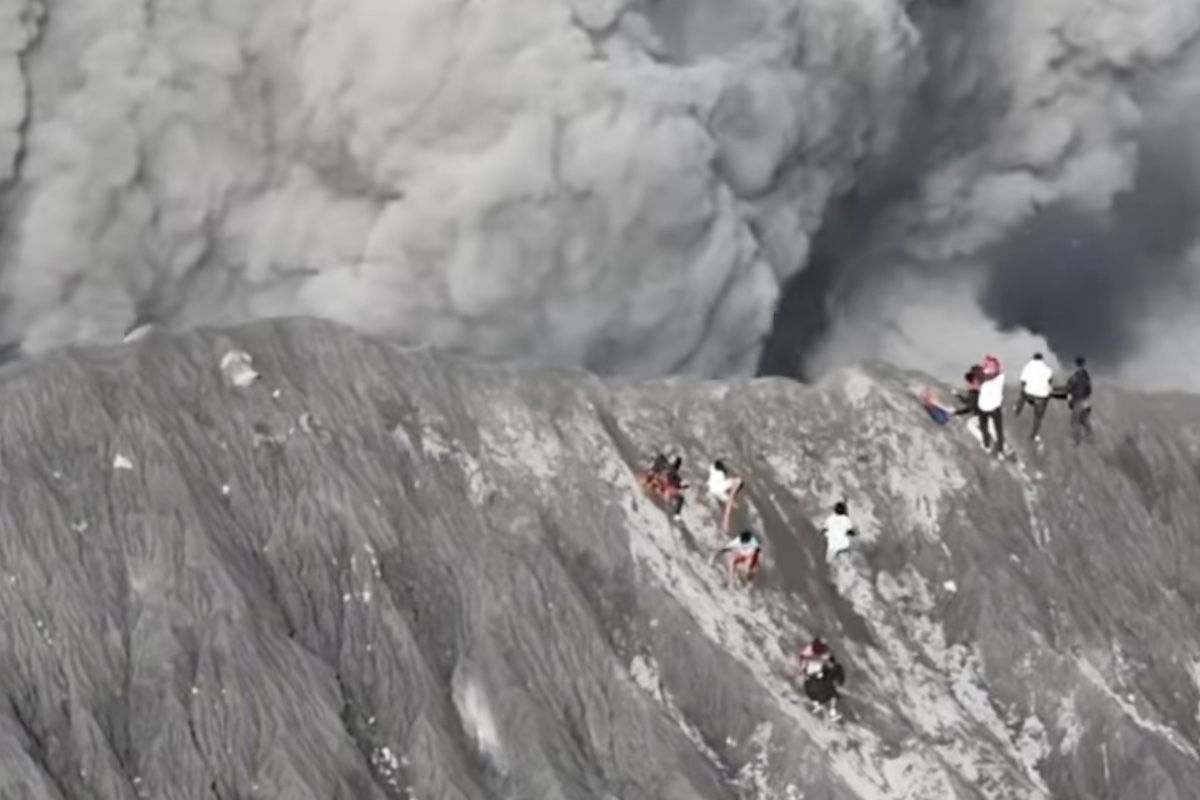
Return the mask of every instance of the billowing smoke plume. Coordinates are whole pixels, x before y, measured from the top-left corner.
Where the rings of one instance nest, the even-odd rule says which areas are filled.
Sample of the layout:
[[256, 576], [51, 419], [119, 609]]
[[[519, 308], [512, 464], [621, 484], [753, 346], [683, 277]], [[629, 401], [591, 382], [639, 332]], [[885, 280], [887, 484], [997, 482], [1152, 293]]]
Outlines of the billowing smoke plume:
[[[1141, 278], [1185, 286], [1193, 231], [1179, 219], [1170, 247], [1144, 245], [1164, 220], [1144, 208], [1162, 196], [1153, 174], [1166, 170], [1181, 213], [1193, 185], [1172, 164], [1186, 148], [1169, 135], [1158, 157], [1145, 123], [1158, 76], [1178, 74], [1200, 27], [1200, 8], [1190, 0], [1165, 0], [1137, 9], [1085, 0], [978, 2], [875, 0], [517, 0], [469, 4], [453, 0], [211, 0], [165, 4], [117, 0], [0, 0], [0, 282], [3, 336], [34, 352], [69, 341], [116, 339], [137, 320], [183, 325], [295, 313], [329, 316], [375, 331], [483, 355], [641, 374], [730, 374], [756, 368], [814, 374], [835, 362], [877, 355], [940, 370], [991, 346], [1049, 343], [1056, 351], [1086, 350], [1123, 368], [1141, 363], [1139, 318], [1163, 319], [1155, 304], [1180, 292], [1147, 289]], [[1072, 298], [1070, 273], [1101, 247], [1111, 290], [1096, 319], [1051, 311]], [[1139, 268], [1121, 276], [1114, 246], [1134, 247]], [[1033, 280], [1061, 267], [1061, 278]]]
[[1004, 328], [1020, 327], [1045, 336], [1052, 349], [1062, 354], [1087, 352], [1093, 363], [1113, 368], [1145, 348], [1143, 321], [1161, 307], [1163, 300], [1192, 291], [1195, 274], [1187, 256], [1200, 227], [1200, 176], [1196, 173], [1191, 128], [1156, 129], [1142, 143], [1133, 188], [1117, 195], [1107, 213], [1092, 212], [1067, 203], [1056, 203], [1038, 210], [990, 253], [990, 269], [981, 296], [981, 307]]
[[[808, 316], [799, 366], [811, 375], [840, 362], [875, 356], [922, 366], [952, 377], [988, 350], [1018, 362], [1035, 349], [1047, 349], [1065, 363], [1082, 353], [1102, 370], [1144, 385], [1200, 388], [1200, 374], [1179, 357], [1200, 340], [1196, 318], [1198, 262], [1195, 257], [1199, 153], [1196, 66], [1200, 5], [1171, 2], [1136, 8], [1111, 3], [926, 4], [921, 29], [935, 67], [913, 102], [913, 117], [904, 130], [908, 147], [859, 172], [860, 177], [883, 176], [877, 187], [862, 179], [832, 211], [814, 246], [813, 270], [798, 275], [780, 307], [809, 291], [819, 296], [820, 328]], [[776, 330], [782, 334], [795, 320], [782, 315]], [[766, 369], [786, 369], [789, 362], [767, 361]]]
[[7, 184], [4, 230], [5, 332], [33, 351], [70, 340], [117, 337], [139, 317], [185, 324], [276, 314], [317, 313], [379, 331], [485, 355], [641, 373], [751, 371], [783, 278], [800, 268], [830, 193], [852, 182], [855, 159], [887, 144], [887, 132], [918, 76], [917, 39], [898, 8], [887, 2], [824, 10], [795, 3], [653, 3], [535, 0], [464, 4], [455, 0], [262, 0], [159, 4], [120, 0], [78, 3], [0, 0], [2, 71], [13, 91], [0, 94], [0, 180]]

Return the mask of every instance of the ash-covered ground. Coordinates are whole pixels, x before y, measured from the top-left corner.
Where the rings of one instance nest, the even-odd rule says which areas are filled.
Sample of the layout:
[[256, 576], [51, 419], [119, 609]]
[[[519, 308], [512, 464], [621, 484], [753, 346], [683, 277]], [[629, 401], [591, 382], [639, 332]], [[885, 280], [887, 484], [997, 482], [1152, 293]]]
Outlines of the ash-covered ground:
[[[1099, 386], [1096, 441], [1073, 449], [1063, 407], [1051, 409], [1043, 455], [1024, 446], [1025, 419], [1009, 420], [1017, 461], [990, 460], [961, 426], [932, 427], [912, 394], [927, 378], [881, 366], [838, 371], [811, 388], [782, 378], [724, 382], [602, 380], [581, 372], [477, 365], [426, 349], [407, 349], [326, 323], [292, 320], [146, 339], [120, 347], [67, 350], [11, 367], [0, 379], [0, 797], [33, 800], [168, 798], [606, 798], [659, 800], [693, 798], [1080, 798], [1191, 798], [1200, 782], [1200, 626], [1195, 604], [1200, 594], [1200, 400], [1186, 395], [1133, 395]], [[766, 566], [752, 592], [729, 587], [709, 556], [722, 541], [716, 509], [700, 493], [708, 461], [721, 457], [748, 482], [737, 522], [764, 534]], [[816, 633], [831, 642], [847, 669], [844, 721], [834, 725], [813, 715], [793, 679], [796, 647]], [[654, 450], [678, 448], [692, 485], [680, 527], [640, 492], [633, 473]], [[817, 523], [845, 495], [863, 540], [831, 570]], [[262, 378], [245, 388], [229, 384], [217, 364], [229, 349], [246, 350]]]

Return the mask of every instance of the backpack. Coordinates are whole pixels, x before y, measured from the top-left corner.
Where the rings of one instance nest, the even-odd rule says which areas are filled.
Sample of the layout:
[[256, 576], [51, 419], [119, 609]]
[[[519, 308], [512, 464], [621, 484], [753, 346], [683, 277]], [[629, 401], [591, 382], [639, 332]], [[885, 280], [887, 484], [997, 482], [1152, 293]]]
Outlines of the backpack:
[[1076, 399], [1089, 399], [1092, 393], [1092, 388], [1090, 379], [1090, 375], [1086, 369], [1080, 367], [1072, 378], [1070, 390], [1071, 395]]

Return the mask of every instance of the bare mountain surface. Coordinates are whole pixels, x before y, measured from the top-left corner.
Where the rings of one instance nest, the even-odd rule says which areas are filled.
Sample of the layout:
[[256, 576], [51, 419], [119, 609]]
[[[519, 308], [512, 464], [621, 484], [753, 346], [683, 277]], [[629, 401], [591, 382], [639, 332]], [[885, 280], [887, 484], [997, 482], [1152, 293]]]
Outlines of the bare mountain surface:
[[[584, 373], [476, 365], [429, 350], [404, 348], [323, 322], [288, 320], [172, 336], [154, 334], [121, 348], [65, 350], [12, 368], [0, 379], [0, 688], [0, 797], [27, 800], [191, 798], [617, 798], [621, 800], [895, 798], [1191, 798], [1200, 782], [1200, 617], [1200, 398], [1101, 391], [1096, 442], [1071, 448], [1063, 408], [1052, 408], [1043, 455], [1024, 447], [1025, 419], [1010, 420], [1018, 461], [992, 461], [960, 426], [932, 427], [911, 394], [924, 378], [879, 365], [840, 371], [811, 387], [778, 378], [722, 383], [604, 381]], [[748, 481], [739, 521], [764, 533], [767, 565], [753, 591], [730, 588], [709, 555], [722, 541], [715, 508], [701, 495], [704, 467], [719, 456]], [[845, 720], [835, 725], [812, 715], [793, 678], [795, 648], [815, 633], [831, 641], [847, 669]], [[656, 449], [681, 448], [692, 485], [680, 527], [638, 490], [633, 471]], [[829, 568], [818, 523], [843, 495], [863, 535], [857, 550]], [[231, 386], [217, 364], [233, 348], [249, 352], [262, 379], [246, 387]]]

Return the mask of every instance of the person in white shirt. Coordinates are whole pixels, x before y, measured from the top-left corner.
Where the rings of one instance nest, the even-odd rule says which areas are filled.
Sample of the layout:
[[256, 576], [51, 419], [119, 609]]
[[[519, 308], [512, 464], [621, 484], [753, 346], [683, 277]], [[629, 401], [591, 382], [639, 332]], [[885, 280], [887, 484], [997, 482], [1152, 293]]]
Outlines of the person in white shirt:
[[1004, 398], [1004, 375], [999, 360], [990, 355], [985, 358], [983, 366], [983, 380], [980, 386], [977, 407], [983, 447], [992, 450], [992, 428], [995, 434], [995, 443], [994, 452], [1003, 457], [1005, 446], [1002, 413]]
[[709, 494], [723, 507], [722, 520], [722, 531], [727, 533], [730, 529], [730, 525], [732, 513], [736, 499], [743, 486], [743, 479], [730, 475], [722, 460], [716, 460], [710, 468], [707, 484]]
[[827, 561], [831, 562], [840, 553], [849, 549], [851, 545], [851, 538], [857, 535], [852, 522], [849, 518], [847, 504], [843, 501], [835, 504], [833, 511], [824, 524], [822, 531], [827, 540]]
[[759, 563], [761, 546], [756, 536], [749, 530], [745, 530], [737, 537], [731, 540], [716, 552], [713, 557], [713, 561], [726, 553], [732, 552], [733, 556], [730, 561], [728, 580], [732, 585], [740, 569], [748, 583], [754, 580]]
[[1053, 371], [1044, 359], [1043, 354], [1038, 351], [1025, 366], [1020, 374], [1021, 393], [1014, 410], [1014, 415], [1019, 415], [1025, 404], [1032, 405], [1034, 412], [1034, 420], [1030, 435], [1030, 440], [1041, 443], [1040, 429], [1052, 392]]

